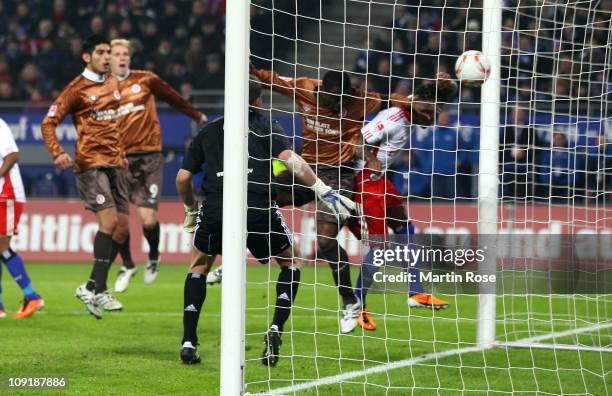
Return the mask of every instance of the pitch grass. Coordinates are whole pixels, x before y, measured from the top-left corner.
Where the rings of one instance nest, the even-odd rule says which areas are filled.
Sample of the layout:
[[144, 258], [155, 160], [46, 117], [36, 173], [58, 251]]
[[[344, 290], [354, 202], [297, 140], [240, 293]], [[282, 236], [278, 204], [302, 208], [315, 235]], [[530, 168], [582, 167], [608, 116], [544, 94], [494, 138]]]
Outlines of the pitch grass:
[[[92, 395], [163, 394], [215, 395], [219, 390], [220, 286], [209, 287], [200, 327], [202, 365], [185, 367], [179, 361], [181, 330], [182, 289], [185, 267], [164, 265], [155, 285], [143, 286], [141, 270], [127, 292], [118, 296], [126, 307], [122, 313], [107, 314], [100, 322], [88, 315], [73, 295], [75, 287], [88, 276], [89, 265], [34, 264], [28, 268], [35, 285], [48, 303], [44, 311], [27, 320], [0, 319], [0, 376], [67, 376], [70, 389], [59, 393]], [[249, 266], [248, 270], [246, 368], [247, 392], [257, 392], [430, 353], [472, 345], [475, 339], [477, 298], [473, 296], [450, 297], [451, 308], [437, 312], [408, 309], [402, 295], [371, 295], [368, 304], [374, 312], [388, 311], [386, 317], [375, 314], [380, 329], [375, 332], [339, 336], [337, 314], [338, 300], [336, 291], [331, 287], [329, 269], [322, 267], [304, 269], [296, 308], [283, 340], [282, 356], [277, 368], [269, 369], [258, 362], [262, 346], [262, 335], [271, 317], [275, 289], [266, 279], [276, 279], [277, 267]], [[298, 392], [299, 395], [372, 395], [527, 394], [581, 394], [606, 395], [612, 388], [610, 373], [612, 360], [608, 353], [515, 349], [494, 349], [426, 361], [416, 365]], [[498, 297], [498, 320], [498, 338], [512, 340], [569, 329], [607, 320], [612, 304], [608, 297], [556, 297]], [[561, 343], [610, 346], [612, 335], [609, 329], [556, 340]], [[5, 271], [3, 281], [5, 306], [12, 312], [17, 308], [20, 292]], [[114, 282], [116, 266], [111, 277]]]

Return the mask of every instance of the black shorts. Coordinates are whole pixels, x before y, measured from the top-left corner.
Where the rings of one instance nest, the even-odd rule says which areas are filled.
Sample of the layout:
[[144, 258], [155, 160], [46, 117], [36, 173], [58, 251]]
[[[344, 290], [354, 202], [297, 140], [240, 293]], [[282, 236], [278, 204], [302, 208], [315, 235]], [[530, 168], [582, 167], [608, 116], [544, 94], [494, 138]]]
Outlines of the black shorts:
[[129, 154], [127, 156], [129, 164], [127, 175], [130, 195], [130, 201], [139, 207], [144, 207], [157, 210], [163, 179], [163, 157], [162, 153], [156, 152], [149, 153]]
[[129, 213], [129, 198], [126, 174], [124, 170], [117, 168], [94, 168], [75, 173], [79, 194], [87, 209], [95, 213], [108, 208], [115, 207], [117, 212], [125, 214]]
[[[247, 247], [253, 256], [262, 263], [268, 263], [271, 257], [277, 256], [293, 244], [293, 237], [276, 203], [261, 205], [257, 208], [250, 206], [247, 212]], [[194, 234], [193, 244], [197, 249], [210, 256], [215, 256], [222, 253], [222, 203], [220, 198], [206, 199], [199, 211], [197, 225]]]

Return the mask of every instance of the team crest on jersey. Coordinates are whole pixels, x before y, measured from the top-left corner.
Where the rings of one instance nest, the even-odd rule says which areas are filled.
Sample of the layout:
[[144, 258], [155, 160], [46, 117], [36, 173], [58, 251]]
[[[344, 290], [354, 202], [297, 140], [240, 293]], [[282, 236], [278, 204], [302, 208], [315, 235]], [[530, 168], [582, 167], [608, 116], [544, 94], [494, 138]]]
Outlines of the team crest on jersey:
[[135, 94], [139, 93], [140, 91], [141, 93], [141, 86], [139, 84], [135, 84], [131, 86], [131, 91]]
[[106, 200], [104, 196], [105, 195], [99, 194], [96, 197], [96, 202], [99, 206], [100, 205], [104, 204]]
[[57, 111], [57, 105], [52, 105], [52, 107], [51, 105], [47, 114], [48, 117], [54, 117]]
[[120, 100], [121, 96], [120, 92], [117, 89], [116, 91], [115, 89], [114, 94], [115, 99]]
[[95, 95], [90, 96], [89, 98], [91, 102], [94, 102], [99, 98]]
[[304, 106], [304, 108], [303, 109], [305, 113], [309, 113], [311, 111], [311, 107], [309, 106]]

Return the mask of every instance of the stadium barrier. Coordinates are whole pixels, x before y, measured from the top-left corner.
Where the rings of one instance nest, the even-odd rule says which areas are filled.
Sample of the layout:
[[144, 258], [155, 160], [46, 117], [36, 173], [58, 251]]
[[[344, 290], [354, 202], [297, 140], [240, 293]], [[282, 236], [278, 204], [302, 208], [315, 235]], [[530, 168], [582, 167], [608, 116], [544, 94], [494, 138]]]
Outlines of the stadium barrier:
[[[88, 263], [92, 258], [93, 240], [97, 227], [93, 214], [84, 209], [81, 201], [33, 200], [27, 203], [20, 223], [19, 234], [14, 241], [14, 247], [27, 261]], [[532, 204], [516, 206], [508, 205], [502, 207], [503, 219], [513, 219], [512, 223], [508, 221], [501, 223], [500, 234], [518, 232], [525, 239], [522, 249], [528, 249], [534, 235], [553, 234], [568, 234], [589, 235], [597, 233], [612, 238], [612, 218], [601, 215], [608, 209], [601, 207], [577, 207], [565, 205], [554, 206]], [[474, 235], [477, 231], [477, 206], [473, 204], [439, 204], [418, 203], [409, 205], [409, 216], [417, 226], [417, 232], [438, 235], [442, 244], [447, 246], [456, 245], [461, 235]], [[165, 263], [185, 264], [189, 261], [191, 236], [182, 230], [183, 208], [179, 202], [161, 202], [159, 216], [161, 227], [160, 250]], [[316, 236], [313, 206], [308, 205], [301, 208], [281, 209], [286, 221], [295, 234], [296, 242], [305, 258], [313, 258], [316, 253]], [[145, 262], [147, 244], [133, 206], [130, 219], [131, 240], [134, 259], [138, 262]], [[347, 250], [352, 263], [361, 263], [359, 241], [344, 227], [339, 237], [341, 243]], [[529, 257], [529, 252], [514, 252], [515, 257]], [[607, 251], [612, 255], [612, 247]]]

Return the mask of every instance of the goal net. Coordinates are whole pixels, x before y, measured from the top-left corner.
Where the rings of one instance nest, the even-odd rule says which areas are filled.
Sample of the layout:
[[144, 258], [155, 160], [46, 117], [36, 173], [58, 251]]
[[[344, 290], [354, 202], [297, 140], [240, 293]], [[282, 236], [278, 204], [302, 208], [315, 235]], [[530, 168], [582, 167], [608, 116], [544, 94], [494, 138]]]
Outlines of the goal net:
[[[296, 260], [303, 262], [299, 290], [284, 330], [278, 363], [274, 368], [261, 364], [262, 341], [275, 313], [278, 269], [277, 265], [247, 265], [244, 391], [250, 394], [320, 395], [533, 394], [607, 394], [611, 388], [612, 336], [610, 281], [612, 206], [611, 30], [612, 1], [495, 0], [369, 1], [360, 0], [290, 1], [256, 0], [251, 2], [251, 60], [257, 69], [278, 73], [286, 83], [304, 77], [320, 80], [331, 70], [349, 73], [353, 92], [342, 86], [345, 96], [355, 99], [358, 90], [381, 93], [383, 102], [394, 94], [412, 95], [443, 71], [455, 78], [455, 59], [466, 50], [481, 50], [494, 69], [482, 88], [461, 84], [458, 93], [444, 105], [431, 124], [406, 126], [408, 140], [395, 148], [390, 139], [370, 144], [344, 138], [344, 130], [356, 122], [364, 127], [378, 113], [363, 106], [365, 118], [353, 119], [339, 107], [339, 136], [326, 135], [326, 120], [317, 106], [300, 104], [301, 88], [265, 84], [262, 113], [283, 126], [295, 151], [318, 149], [331, 141], [354, 146], [355, 159], [335, 158], [335, 176], [339, 185], [348, 170], [356, 174], [361, 170], [358, 158], [385, 145], [399, 151], [383, 166], [394, 191], [378, 191], [381, 203], [392, 193], [399, 196], [416, 231], [410, 250], [451, 251], [450, 259], [440, 256], [418, 262], [423, 291], [449, 303], [447, 309], [426, 309], [410, 302], [406, 281], [374, 281], [367, 295], [367, 308], [377, 328], [373, 331], [359, 326], [345, 335], [341, 328], [342, 310], [346, 308], [316, 236], [324, 232], [314, 203], [280, 208], [295, 238]], [[375, 249], [368, 233], [352, 232], [345, 225], [337, 237], [350, 262], [352, 287], [356, 285], [367, 252]], [[482, 114], [489, 89], [498, 89], [497, 113]], [[483, 223], [494, 221], [494, 244], [484, 247]], [[482, 289], [482, 281], [469, 282], [468, 275], [497, 275], [492, 287]], [[381, 265], [377, 276], [409, 273], [402, 266]], [[457, 251], [482, 249], [484, 263], [473, 257], [462, 260]], [[483, 48], [483, 33], [500, 40], [500, 49]], [[389, 227], [385, 249], [397, 242], [399, 227]], [[321, 164], [312, 167], [320, 177], [330, 170]], [[357, 219], [365, 221], [372, 208], [362, 208]], [[315, 137], [303, 133], [305, 123], [316, 131]], [[487, 12], [501, 16], [500, 20], [482, 18]], [[382, 217], [397, 216], [386, 205]], [[296, 176], [291, 190], [297, 193], [300, 182]], [[283, 165], [274, 164], [276, 174]]]

